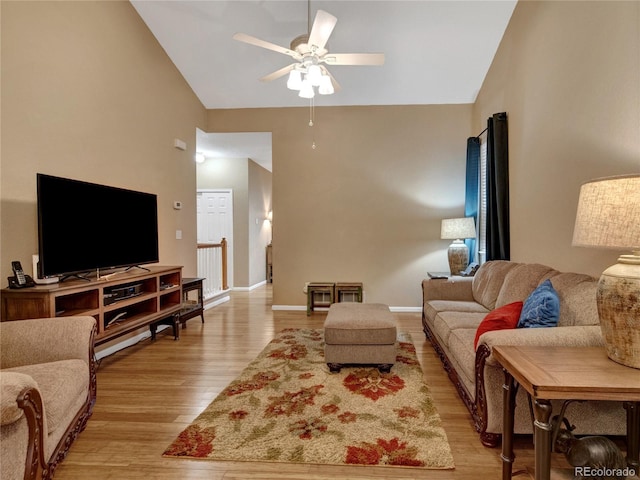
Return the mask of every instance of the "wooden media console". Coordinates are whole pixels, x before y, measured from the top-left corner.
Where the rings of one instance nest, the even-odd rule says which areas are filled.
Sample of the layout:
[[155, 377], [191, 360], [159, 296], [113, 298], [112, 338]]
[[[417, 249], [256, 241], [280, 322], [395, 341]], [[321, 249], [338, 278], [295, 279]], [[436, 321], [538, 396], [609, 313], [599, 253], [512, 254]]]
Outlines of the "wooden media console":
[[69, 280], [62, 283], [18, 289], [5, 288], [1, 292], [1, 321], [7, 321], [34, 318], [42, 318], [86, 315], [96, 317], [98, 332], [94, 343], [100, 344], [144, 326], [148, 326], [157, 321], [179, 314], [182, 306], [182, 267], [174, 266], [148, 266], [148, 271], [144, 270], [117, 272], [106, 278], [86, 280]]

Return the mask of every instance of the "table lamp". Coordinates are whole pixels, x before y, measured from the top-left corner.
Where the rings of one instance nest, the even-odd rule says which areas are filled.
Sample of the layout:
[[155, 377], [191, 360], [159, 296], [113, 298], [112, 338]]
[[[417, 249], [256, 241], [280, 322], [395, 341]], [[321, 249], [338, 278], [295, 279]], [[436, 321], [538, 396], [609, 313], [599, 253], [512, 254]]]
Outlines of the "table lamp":
[[621, 364], [640, 369], [640, 175], [630, 175], [597, 179], [586, 183], [581, 187], [573, 237], [573, 245], [625, 250], [630, 250], [632, 254], [619, 256], [617, 263], [604, 271], [599, 280], [596, 299], [601, 328], [608, 357]]
[[453, 240], [448, 249], [448, 258], [450, 271], [451, 275], [457, 275], [466, 268], [469, 262], [469, 253], [468, 248], [461, 239], [475, 238], [476, 234], [474, 218], [472, 216], [463, 218], [443, 219], [441, 225], [441, 239], [446, 239]]

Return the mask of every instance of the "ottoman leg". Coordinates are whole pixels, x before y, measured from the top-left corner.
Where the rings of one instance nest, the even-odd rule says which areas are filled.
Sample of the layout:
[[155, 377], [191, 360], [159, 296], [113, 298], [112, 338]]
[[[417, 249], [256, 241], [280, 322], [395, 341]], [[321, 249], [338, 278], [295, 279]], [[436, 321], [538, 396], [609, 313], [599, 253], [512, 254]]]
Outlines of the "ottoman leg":
[[393, 364], [379, 364], [378, 367], [380, 373], [390, 373]]
[[327, 363], [327, 365], [331, 373], [338, 373], [341, 371], [342, 365], [343, 364], [337, 363]]

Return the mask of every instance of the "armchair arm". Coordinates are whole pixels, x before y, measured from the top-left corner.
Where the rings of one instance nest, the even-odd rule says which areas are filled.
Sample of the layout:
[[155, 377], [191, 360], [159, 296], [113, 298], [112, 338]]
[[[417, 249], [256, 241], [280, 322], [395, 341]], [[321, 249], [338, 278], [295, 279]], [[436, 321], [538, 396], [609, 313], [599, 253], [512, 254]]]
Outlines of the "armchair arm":
[[[0, 418], [2, 427], [18, 422], [26, 422], [28, 435], [28, 439], [18, 438], [24, 435], [20, 428], [16, 429], [9, 427], [9, 438], [3, 438], [2, 451], [3, 462], [7, 461], [8, 465], [3, 465], [3, 475], [7, 472], [20, 472], [18, 476], [28, 479], [43, 478], [43, 474], [47, 468], [45, 457], [45, 438], [47, 429], [46, 416], [44, 412], [44, 405], [36, 382], [28, 375], [17, 372], [0, 371], [0, 387], [1, 391], [0, 402]], [[25, 441], [26, 457], [16, 457], [14, 447]]]
[[[497, 345], [532, 346], [603, 346], [604, 344], [600, 326], [558, 326], [560, 327], [538, 328], [521, 328], [517, 329], [493, 331], [483, 334], [480, 338], [478, 344], [478, 351], [483, 345], [491, 351], [493, 346]], [[498, 365], [491, 354], [486, 359], [486, 365]]]
[[422, 281], [423, 295], [423, 302], [434, 300], [474, 301], [472, 287], [473, 277], [451, 277], [448, 279], [426, 279]]
[[4, 426], [15, 422], [22, 418], [24, 414], [23, 410], [18, 406], [18, 400], [22, 392], [29, 389], [37, 389], [38, 385], [32, 377], [22, 373], [14, 372], [0, 371], [0, 425]]
[[97, 322], [93, 317], [83, 316], [76, 317], [62, 317], [12, 321], [0, 323], [0, 364], [3, 369], [31, 364], [43, 363], [67, 359], [79, 359], [90, 362], [89, 355], [92, 350], [93, 334]]

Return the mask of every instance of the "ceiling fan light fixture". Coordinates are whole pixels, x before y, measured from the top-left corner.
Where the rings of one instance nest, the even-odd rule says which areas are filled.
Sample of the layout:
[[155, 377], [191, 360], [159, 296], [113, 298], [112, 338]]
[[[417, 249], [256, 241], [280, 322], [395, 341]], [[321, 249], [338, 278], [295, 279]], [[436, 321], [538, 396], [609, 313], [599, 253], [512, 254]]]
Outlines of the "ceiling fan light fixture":
[[292, 69], [290, 73], [287, 83], [287, 87], [291, 90], [299, 91], [302, 86], [302, 75], [300, 71], [296, 69]]
[[299, 94], [300, 97], [305, 98], [312, 99], [315, 95], [315, 93], [312, 85], [308, 77], [308, 75], [304, 75], [306, 76], [302, 82], [301, 88]]
[[322, 72], [320, 66], [316, 64], [313, 64], [308, 67], [307, 77], [310, 82], [312, 86], [319, 86], [321, 82]]
[[324, 95], [329, 95], [334, 93], [334, 88], [330, 78], [329, 75], [323, 74], [321, 77], [320, 84], [318, 88], [318, 93]]

